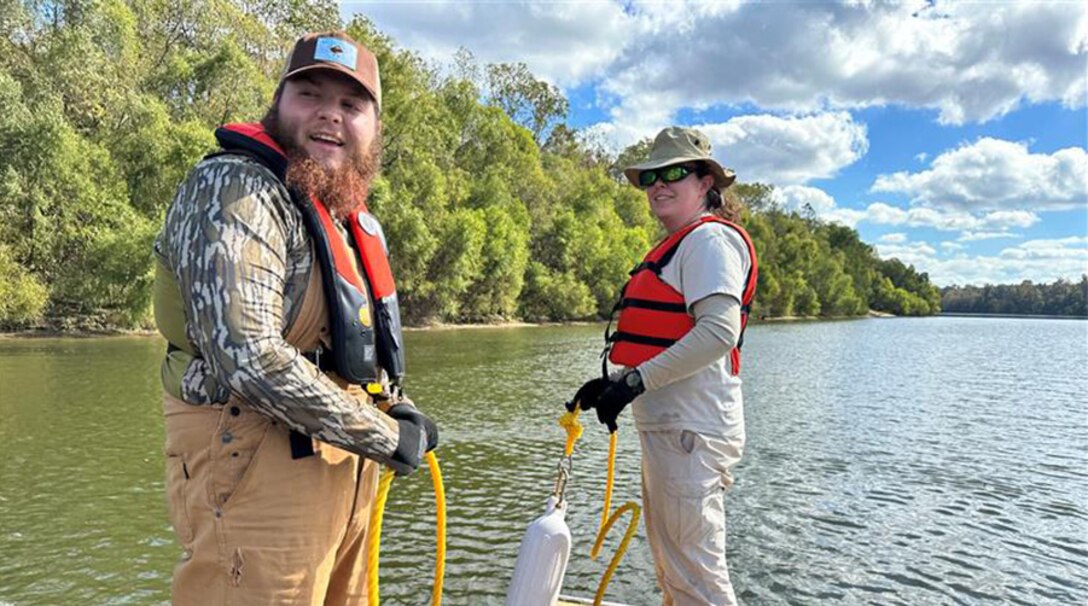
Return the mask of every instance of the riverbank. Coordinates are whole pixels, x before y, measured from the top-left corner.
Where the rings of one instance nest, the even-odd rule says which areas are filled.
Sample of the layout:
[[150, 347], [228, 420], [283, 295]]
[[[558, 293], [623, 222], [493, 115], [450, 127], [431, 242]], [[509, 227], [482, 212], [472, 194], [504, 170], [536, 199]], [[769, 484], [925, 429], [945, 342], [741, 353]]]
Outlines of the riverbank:
[[981, 318], [998, 318], [1021, 319], [1059, 319], [1082, 320], [1088, 320], [1088, 316], [1060, 315], [1034, 314], [1012, 314], [990, 313], [971, 313], [949, 312], [943, 312], [937, 315], [946, 317]]
[[[18, 331], [0, 332], [0, 339], [9, 338], [87, 338], [114, 337], [154, 337], [159, 335], [158, 330], [150, 329], [97, 328], [93, 329], [67, 328], [63, 329], [42, 327]], [[433, 322], [416, 326], [404, 326], [404, 332], [510, 328], [530, 328], [603, 324], [605, 320], [591, 321], [543, 322], [508, 321], [484, 323], [455, 323]], [[753, 320], [753, 323], [777, 323], [831, 321], [870, 318], [895, 318], [894, 314], [870, 310], [866, 315], [856, 316], [789, 316], [763, 317]]]

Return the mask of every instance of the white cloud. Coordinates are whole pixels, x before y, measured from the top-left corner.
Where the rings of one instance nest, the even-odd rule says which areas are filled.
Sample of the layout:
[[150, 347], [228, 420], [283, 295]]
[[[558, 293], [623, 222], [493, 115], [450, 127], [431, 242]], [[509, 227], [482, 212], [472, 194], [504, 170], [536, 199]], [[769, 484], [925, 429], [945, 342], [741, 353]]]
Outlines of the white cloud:
[[[1088, 237], [1068, 237], [1060, 239], [1043, 239], [1026, 242], [1014, 248], [1006, 249], [1001, 253], [1002, 258], [1021, 259], [1074, 259], [1088, 262]], [[1086, 263], [1085, 271], [1088, 271], [1088, 263]]]
[[1075, 281], [1088, 272], [1088, 237], [1072, 237], [1056, 240], [1031, 240], [1003, 250], [996, 256], [975, 256], [959, 255], [951, 259], [934, 259], [917, 257], [916, 269], [927, 272], [934, 283], [943, 286], [954, 284], [1017, 283], [1027, 280], [1038, 282], [1050, 282], [1062, 278]]
[[907, 222], [908, 216], [906, 210], [880, 202], [869, 205], [864, 212], [864, 217], [867, 221], [878, 224], [895, 225], [900, 225]]
[[860, 222], [866, 218], [866, 212], [847, 208], [838, 208], [821, 214], [820, 217], [825, 220], [834, 223], [838, 223], [848, 227], [854, 228]]
[[938, 252], [932, 246], [925, 242], [911, 242], [913, 243], [893, 244], [879, 243], [875, 245], [878, 255], [883, 259], [896, 258], [907, 264], [912, 265], [918, 268], [935, 259]]
[[1008, 232], [964, 231], [958, 239], [961, 242], [967, 242], [1008, 238], [1020, 238], [1022, 236]]
[[787, 186], [775, 189], [774, 194], [776, 200], [785, 210], [802, 212], [808, 203], [819, 218], [853, 227], [862, 222], [879, 225], [902, 226], [964, 232], [965, 236], [960, 240], [967, 241], [998, 237], [1020, 237], [1006, 232], [1010, 228], [1027, 228], [1039, 222], [1039, 217], [1033, 213], [1025, 211], [995, 211], [978, 217], [964, 211], [941, 211], [929, 208], [902, 208], [882, 202], [876, 202], [863, 209], [840, 208], [834, 198], [821, 189], [808, 186]]
[[786, 210], [800, 212], [804, 211], [806, 205], [810, 206], [818, 215], [836, 208], [835, 200], [829, 194], [818, 188], [792, 185], [774, 189], [773, 195], [776, 201]]
[[1007, 113], [1024, 103], [1060, 102], [1069, 107], [1084, 107], [1088, 80], [1084, 67], [1088, 51], [1088, 5], [1076, 2], [966, 2], [909, 0], [899, 3], [861, 1], [837, 3], [660, 2], [656, 1], [614, 2], [383, 2], [342, 2], [344, 16], [361, 12], [399, 43], [443, 64], [463, 45], [484, 62], [524, 62], [541, 78], [567, 86], [595, 84], [619, 134], [650, 132], [674, 120], [677, 109], [749, 104], [774, 111], [807, 113], [893, 104], [938, 110], [941, 123], [981, 122]]
[[821, 219], [853, 227], [863, 221], [877, 224], [935, 228], [947, 231], [962, 231], [957, 241], [944, 241], [934, 244], [922, 241], [910, 242], [907, 234], [901, 232], [885, 233], [875, 245], [878, 255], [885, 259], [895, 257], [929, 275], [936, 285], [999, 283], [1017, 283], [1027, 279], [1039, 282], [1049, 282], [1061, 278], [1076, 280], [1084, 273], [1088, 273], [1088, 236], [1032, 240], [1005, 249], [995, 256], [973, 256], [966, 254], [968, 243], [985, 240], [1023, 237], [1004, 229], [1010, 227], [1028, 227], [1039, 220], [1034, 214], [1017, 211], [999, 211], [978, 217], [963, 213], [943, 213], [928, 209], [903, 209], [881, 202], [873, 203], [863, 210], [837, 207], [833, 197], [820, 189], [806, 186], [788, 186], [775, 190], [776, 201], [788, 210], [800, 210], [807, 201]]
[[983, 220], [986, 225], [992, 227], [1013, 227], [1026, 228], [1031, 226], [1040, 221], [1039, 217], [1034, 213], [1026, 211], [1018, 210], [1016, 211], [997, 211], [985, 214]]
[[915, 159], [919, 162], [924, 162], [928, 158], [928, 154], [926, 152], [923, 152], [916, 154]]
[[341, 13], [348, 18], [355, 14], [366, 15], [382, 32], [391, 36], [399, 46], [411, 49], [434, 63], [447, 64], [459, 48], [468, 48], [482, 64], [525, 62], [536, 77], [561, 85], [573, 85], [599, 76], [603, 70], [620, 56], [637, 25], [633, 16], [626, 12], [620, 4], [611, 2], [560, 3], [548, 2], [464, 2], [452, 0], [428, 0], [424, 2], [394, 2], [389, 0], [341, 2]]
[[838, 171], [860, 159], [868, 150], [866, 127], [854, 121], [847, 111], [806, 116], [782, 117], [767, 115], [752, 115], [736, 117], [722, 124], [704, 124], [695, 126], [704, 131], [715, 144], [715, 151], [719, 161], [735, 168], [740, 178], [748, 182], [759, 181], [780, 186], [805, 183], [813, 179], [833, 177]]
[[893, 192], [906, 194], [917, 204], [937, 208], [978, 211], [993, 210], [997, 213], [1024, 212], [1018, 209], [1057, 210], [1088, 206], [1088, 153], [1082, 148], [1066, 148], [1051, 154], [1032, 154], [1024, 144], [986, 137], [935, 157], [930, 170], [917, 173], [900, 172], [878, 176], [872, 188], [873, 192]]
[[[724, 165], [735, 170], [742, 181], [770, 183], [778, 187], [805, 183], [811, 180], [834, 177], [839, 171], [860, 159], [869, 150], [866, 125], [855, 122], [847, 111], [801, 116], [784, 117], [765, 114], [738, 116], [723, 123], [691, 125], [705, 133], [712, 140], [714, 157]], [[671, 124], [666, 114], [656, 115], [650, 107], [641, 113], [644, 118], [653, 114], [647, 130], [616, 122], [599, 123], [582, 131], [583, 138], [600, 142], [611, 151], [617, 151], [634, 141], [655, 136], [660, 129]]]
[[641, 109], [649, 105], [658, 113], [670, 113], [680, 106], [702, 108], [716, 104], [748, 104], [790, 112], [809, 112], [832, 108], [857, 108], [891, 104], [938, 110], [941, 123], [956, 124], [987, 120], [1007, 113], [1025, 102], [1059, 101], [1072, 108], [1085, 105], [1086, 78], [1084, 65], [1088, 50], [1088, 11], [1083, 3], [1043, 2], [977, 3], [915, 0], [899, 3], [748, 3], [723, 7], [696, 1], [683, 4], [634, 3], [635, 27], [631, 32], [633, 40], [609, 69], [603, 82], [605, 89], [622, 99], [613, 119], [637, 124]]
[[994, 230], [1002, 230], [1012, 227], [1026, 228], [1038, 222], [1038, 215], [1025, 211], [999, 211], [980, 216], [961, 211], [944, 211], [918, 207], [905, 209], [880, 202], [876, 202], [868, 206], [861, 214], [859, 220], [875, 224], [898, 226], [903, 225], [911, 227], [927, 227], [943, 231], [962, 231], [987, 229]]

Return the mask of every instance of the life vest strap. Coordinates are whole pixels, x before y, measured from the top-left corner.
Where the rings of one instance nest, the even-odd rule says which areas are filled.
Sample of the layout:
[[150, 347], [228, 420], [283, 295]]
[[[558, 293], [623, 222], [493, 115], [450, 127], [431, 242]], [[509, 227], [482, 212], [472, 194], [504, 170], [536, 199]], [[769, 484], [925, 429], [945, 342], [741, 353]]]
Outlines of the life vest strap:
[[620, 331], [618, 331], [609, 335], [608, 341], [613, 342], [624, 341], [637, 344], [661, 347], [667, 348], [677, 342], [678, 340], [655, 337]]
[[658, 268], [655, 273], [660, 275], [661, 271], [671, 260], [674, 256], [684, 238], [681, 239], [676, 241], [668, 250], [666, 250], [656, 262]]
[[662, 270], [663, 265], [653, 261], [643, 261], [636, 265], [633, 269], [629, 271], [629, 275], [633, 276], [638, 273], [644, 270], [648, 270], [659, 276]]
[[687, 313], [687, 306], [683, 303], [672, 303], [634, 298], [626, 298], [621, 300], [618, 309], [633, 308], [638, 308], [658, 311], [680, 313]]
[[[664, 267], [667, 266], [677, 251], [683, 239], [682, 237], [674, 242], [655, 260], [645, 260], [636, 265], [628, 274], [632, 276], [642, 271], [647, 270], [651, 271], [656, 275], [660, 277]], [[684, 234], [685, 236], [692, 230], [687, 230]]]

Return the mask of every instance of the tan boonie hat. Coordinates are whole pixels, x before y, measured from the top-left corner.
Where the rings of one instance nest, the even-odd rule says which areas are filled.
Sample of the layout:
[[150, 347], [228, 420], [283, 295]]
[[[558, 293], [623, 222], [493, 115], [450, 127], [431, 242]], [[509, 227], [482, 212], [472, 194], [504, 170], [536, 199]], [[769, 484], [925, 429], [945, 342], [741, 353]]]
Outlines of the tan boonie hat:
[[380, 111], [381, 101], [381, 91], [379, 69], [376, 57], [367, 49], [353, 40], [346, 32], [340, 31], [324, 32], [307, 34], [298, 40], [288, 56], [285, 68], [280, 80], [280, 85], [289, 78], [305, 72], [320, 69], [334, 70], [346, 74], [368, 91], [375, 101], [376, 109]]
[[625, 168], [624, 174], [632, 185], [639, 187], [639, 172], [687, 162], [696, 161], [705, 163], [715, 178], [715, 185], [721, 192], [735, 181], [735, 172], [722, 167], [711, 155], [711, 144], [709, 138], [699, 130], [682, 127], [668, 127], [660, 132], [655, 138], [648, 161]]

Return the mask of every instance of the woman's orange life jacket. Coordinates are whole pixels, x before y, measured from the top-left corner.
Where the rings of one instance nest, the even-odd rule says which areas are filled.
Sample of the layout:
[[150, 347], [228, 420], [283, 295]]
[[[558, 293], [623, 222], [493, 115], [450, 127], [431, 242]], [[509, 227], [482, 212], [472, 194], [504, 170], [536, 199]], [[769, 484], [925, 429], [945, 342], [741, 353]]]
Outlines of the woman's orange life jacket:
[[[363, 385], [379, 381], [378, 368], [384, 369], [395, 385], [404, 377], [405, 363], [399, 305], [379, 222], [368, 212], [363, 200], [342, 223], [350, 237], [351, 245], [347, 244], [337, 231], [334, 220], [324, 204], [313, 196], [288, 188], [295, 203], [301, 211], [316, 252], [316, 261], [322, 269], [323, 288], [329, 309], [333, 370], [347, 381]], [[248, 155], [268, 167], [285, 186], [287, 160], [285, 153], [260, 125], [235, 123], [218, 128], [215, 134], [223, 153]], [[362, 272], [356, 271], [351, 254], [361, 261]], [[373, 311], [368, 303], [368, 290], [373, 302]]]
[[633, 368], [659, 354], [682, 338], [694, 327], [694, 319], [688, 312], [683, 295], [661, 278], [661, 271], [672, 259], [683, 239], [694, 230], [707, 223], [715, 222], [728, 226], [740, 234], [747, 247], [751, 262], [741, 299], [741, 333], [736, 346], [730, 351], [731, 371], [734, 376], [740, 372], [740, 349], [758, 279], [758, 266], [755, 248], [749, 235], [740, 225], [714, 216], [705, 216], [670, 235], [652, 249], [630, 273], [631, 277], [621, 291], [620, 299], [612, 311], [620, 311], [616, 332], [611, 332], [611, 321], [606, 331], [606, 347], [607, 359], [615, 364]]

